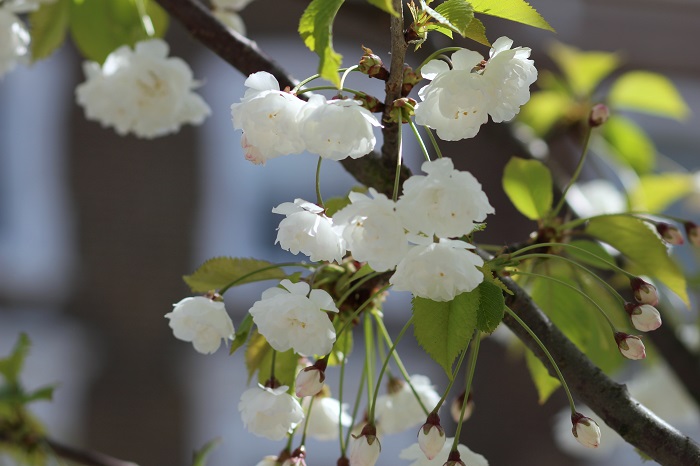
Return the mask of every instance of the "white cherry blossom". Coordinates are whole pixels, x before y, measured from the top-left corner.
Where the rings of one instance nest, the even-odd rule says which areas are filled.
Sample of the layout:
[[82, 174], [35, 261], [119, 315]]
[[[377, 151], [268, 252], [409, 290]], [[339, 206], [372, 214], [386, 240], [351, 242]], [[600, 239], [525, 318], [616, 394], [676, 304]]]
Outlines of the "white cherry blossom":
[[495, 212], [477, 179], [468, 172], [455, 170], [452, 160], [447, 157], [430, 162], [424, 162], [421, 168], [428, 176], [414, 175], [404, 182], [402, 196], [398, 201], [396, 207], [406, 229], [413, 233], [422, 233], [429, 236], [436, 235], [440, 237], [459, 237], [472, 231], [476, 223], [484, 221], [487, 215]]
[[[389, 393], [378, 396], [375, 410], [378, 426], [382, 433], [389, 434], [401, 432], [424, 423], [427, 417], [417, 400], [409, 384], [402, 380], [394, 379], [389, 382]], [[428, 377], [416, 374], [411, 376], [410, 380], [422, 403], [429, 412], [436, 406], [440, 399], [440, 395], [436, 392]]]
[[282, 288], [277, 287], [269, 288], [263, 292], [261, 300], [257, 301], [249, 311], [259, 331], [276, 351], [286, 351], [291, 349], [302, 355], [324, 355], [329, 353], [336, 338], [335, 330], [329, 317], [325, 311], [337, 313], [338, 310], [329, 294], [322, 290], [314, 289], [309, 292], [310, 288], [306, 282], [293, 283], [287, 278], [280, 283]]
[[178, 339], [192, 343], [196, 351], [205, 354], [213, 353], [219, 348], [222, 340], [234, 340], [234, 327], [222, 301], [216, 301], [204, 296], [186, 298], [175, 304], [173, 311], [164, 316], [169, 319], [169, 326], [173, 329], [174, 336]]
[[354, 159], [361, 157], [372, 151], [376, 143], [373, 127], [381, 126], [376, 118], [366, 109], [361, 106], [361, 101], [336, 99], [328, 101], [323, 95], [313, 95], [303, 107], [299, 116], [299, 129], [305, 141], [307, 150], [327, 159], [340, 160], [350, 157]]
[[159, 38], [137, 43], [134, 50], [127, 46], [120, 47], [109, 55], [102, 66], [95, 62], [85, 62], [84, 69], [87, 80], [76, 88], [77, 102], [84, 107], [87, 118], [98, 121], [104, 126], [114, 127], [119, 135], [130, 133], [143, 138], [152, 138], [175, 132], [184, 124], [201, 124], [211, 111], [203, 99], [192, 91], [198, 84], [194, 79], [190, 67], [181, 59], [168, 56], [168, 44]]
[[450, 301], [459, 294], [474, 290], [483, 280], [483, 273], [475, 267], [483, 265], [483, 260], [477, 255], [469, 251], [473, 246], [465, 242], [456, 240], [441, 239], [438, 243], [431, 242], [427, 244], [412, 246], [406, 256], [398, 265], [395, 274], [389, 279], [396, 291], [410, 291], [416, 296], [437, 301]]
[[241, 414], [241, 418], [247, 430], [255, 435], [277, 441], [284, 439], [288, 432], [302, 421], [304, 417], [302, 408], [297, 400], [286, 392], [289, 387], [285, 386], [274, 388], [259, 386], [245, 391], [241, 396], [238, 408]]
[[592, 419], [577, 412], [576, 414], [572, 415], [572, 434], [580, 444], [589, 448], [598, 448], [601, 441], [601, 432], [597, 423]]
[[339, 419], [343, 426], [347, 428], [352, 424], [352, 418], [346, 411], [348, 405], [341, 405], [337, 399], [325, 396], [315, 396], [310, 412], [309, 407], [312, 397], [306, 397], [302, 402], [302, 407], [307, 415], [304, 424], [308, 424], [308, 428], [304, 425], [299, 428], [303, 430], [305, 426], [308, 435], [322, 441], [338, 439], [339, 433]]
[[29, 32], [22, 21], [14, 14], [10, 11], [4, 8], [0, 8], [0, 77], [13, 69], [19, 63], [24, 61], [28, 58], [30, 51], [29, 47], [30, 43], [30, 36]]
[[[399, 458], [412, 461], [409, 466], [442, 466], [447, 462], [449, 454], [453, 444], [454, 438], [447, 438], [440, 452], [431, 460], [427, 458], [421, 449], [418, 442], [401, 451]], [[474, 452], [464, 445], [459, 444], [457, 448], [463, 463], [470, 466], [488, 466], [489, 464], [485, 457], [479, 454]]]
[[247, 142], [242, 145], [253, 147], [259, 155], [251, 161], [255, 163], [263, 163], [268, 159], [290, 154], [301, 153], [306, 147], [299, 131], [297, 116], [304, 104], [302, 100], [292, 94], [280, 91], [279, 84], [274, 76], [266, 72], [258, 72], [252, 74], [246, 79], [245, 84], [248, 88], [240, 103], [235, 103], [231, 105], [232, 122], [235, 129], [242, 129]]
[[354, 258], [359, 261], [366, 261], [373, 270], [380, 272], [389, 270], [394, 268], [407, 252], [408, 248], [408, 242], [404, 227], [396, 210], [396, 203], [374, 189], [368, 188], [372, 198], [362, 193], [352, 192], [348, 195], [352, 203], [333, 215], [333, 222], [343, 227], [343, 237]]
[[279, 223], [278, 232], [275, 244], [279, 243], [282, 248], [294, 254], [301, 252], [309, 256], [312, 261], [335, 261], [340, 263], [346, 251], [345, 241], [342, 236], [342, 227], [334, 225], [333, 220], [325, 215], [322, 208], [314, 204], [301, 199], [297, 199], [292, 203], [283, 203], [273, 209], [271, 212], [287, 216]]
[[530, 98], [529, 86], [535, 82], [538, 75], [533, 60], [528, 59], [532, 49], [524, 47], [511, 48], [513, 41], [507, 37], [501, 37], [494, 42], [490, 51], [490, 56], [482, 76], [493, 84], [489, 87], [492, 93], [491, 105], [487, 110], [494, 122], [510, 121], [519, 111], [521, 106], [525, 104]]

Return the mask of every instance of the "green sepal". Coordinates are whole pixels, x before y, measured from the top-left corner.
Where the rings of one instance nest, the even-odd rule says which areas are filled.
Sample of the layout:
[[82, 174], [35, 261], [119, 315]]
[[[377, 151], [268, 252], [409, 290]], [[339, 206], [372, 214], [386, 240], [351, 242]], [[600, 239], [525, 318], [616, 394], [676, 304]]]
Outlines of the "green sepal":
[[468, 345], [477, 326], [477, 316], [479, 304], [479, 291], [474, 291], [458, 295], [450, 302], [440, 302], [418, 297], [413, 298], [414, 333], [418, 342], [428, 355], [444, 369], [448, 377], [452, 378], [452, 366], [457, 357]]
[[238, 285], [252, 282], [275, 279], [283, 279], [287, 277], [284, 271], [279, 268], [268, 268], [275, 266], [271, 262], [249, 258], [216, 257], [208, 260], [201, 265], [193, 274], [184, 276], [183, 279], [194, 293], [203, 293], [213, 290], [218, 290], [229, 285], [234, 282]]
[[553, 196], [552, 191], [552, 178], [549, 169], [537, 160], [512, 157], [505, 167], [502, 183], [505, 191], [512, 203], [523, 215], [532, 220], [543, 219], [551, 209]]
[[512, 21], [555, 32], [554, 28], [530, 5], [525, 0], [468, 0], [473, 8], [474, 12], [498, 17]]
[[320, 60], [318, 71], [321, 77], [333, 83], [336, 87], [340, 87], [340, 79], [338, 73], [343, 57], [333, 49], [332, 38], [332, 28], [335, 17], [344, 0], [313, 0], [306, 8], [300, 20], [298, 31], [305, 45], [319, 56]]
[[196, 450], [193, 454], [192, 466], [206, 466], [208, 458], [211, 453], [223, 440], [219, 437], [208, 442], [198, 450]]
[[61, 46], [65, 39], [68, 30], [71, 6], [71, 0], [58, 0], [53, 3], [44, 3], [40, 5], [39, 9], [33, 12], [29, 16], [29, 21], [31, 33], [31, 49], [32, 61], [37, 61], [48, 57], [57, 49]]
[[630, 71], [619, 77], [614, 83], [608, 95], [608, 102], [613, 107], [627, 109], [680, 120], [686, 120], [691, 113], [686, 103], [673, 83], [666, 77], [657, 73], [646, 71]]

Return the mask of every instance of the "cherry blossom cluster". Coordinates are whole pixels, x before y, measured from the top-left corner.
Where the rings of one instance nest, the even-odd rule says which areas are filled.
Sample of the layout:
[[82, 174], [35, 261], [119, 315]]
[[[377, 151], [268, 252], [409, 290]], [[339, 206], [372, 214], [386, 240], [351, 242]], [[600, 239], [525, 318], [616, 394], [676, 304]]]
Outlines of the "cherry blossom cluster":
[[430, 84], [422, 88], [419, 93], [422, 102], [417, 105], [415, 112], [416, 123], [435, 129], [442, 140], [453, 141], [474, 137], [478, 132], [482, 124], [486, 123], [489, 115], [494, 122], [510, 121], [519, 111], [520, 107], [530, 99], [529, 87], [537, 78], [537, 71], [533, 61], [529, 59], [531, 49], [524, 47], [511, 48], [513, 41], [505, 36], [494, 41], [488, 62], [478, 53], [464, 48], [451, 55], [451, 66], [441, 60], [431, 60], [421, 70], [422, 77], [431, 80]]
[[198, 85], [188, 64], [179, 58], [168, 57], [169, 46], [159, 38], [137, 43], [134, 50], [127, 46], [119, 47], [109, 55], [102, 66], [95, 62], [85, 62], [84, 69], [87, 80], [76, 88], [77, 102], [84, 107], [87, 118], [98, 121], [105, 127], [113, 127], [121, 136], [130, 133], [143, 138], [152, 138], [175, 132], [184, 124], [200, 124], [212, 111], [200, 96], [192, 91]]
[[348, 157], [359, 158], [372, 151], [377, 141], [372, 128], [380, 125], [376, 118], [356, 100], [334, 99], [329, 100], [320, 95], [314, 95], [306, 102], [291, 93], [281, 91], [277, 79], [268, 72], [258, 72], [249, 76], [245, 83], [247, 89], [240, 103], [231, 104], [231, 114], [234, 128], [244, 130], [241, 142], [246, 159], [256, 164], [262, 164], [271, 158], [308, 151], [327, 159], [340, 160]]
[[296, 253], [303, 252], [313, 260], [340, 261], [348, 250], [357, 261], [365, 261], [376, 271], [381, 272], [396, 269], [390, 280], [395, 290], [410, 291], [416, 296], [439, 301], [450, 301], [458, 294], [474, 290], [484, 278], [478, 267], [483, 265], [483, 260], [471, 251], [472, 245], [457, 238], [470, 234], [478, 223], [494, 211], [479, 183], [470, 173], [455, 170], [452, 160], [445, 158], [430, 162], [424, 162], [421, 169], [428, 175], [414, 175], [404, 183], [402, 195], [396, 202], [370, 188], [369, 195], [353, 192], [349, 194], [350, 204], [330, 217], [325, 216], [322, 208], [301, 199], [278, 206], [272, 211], [286, 216], [279, 225], [277, 241], [283, 249]]

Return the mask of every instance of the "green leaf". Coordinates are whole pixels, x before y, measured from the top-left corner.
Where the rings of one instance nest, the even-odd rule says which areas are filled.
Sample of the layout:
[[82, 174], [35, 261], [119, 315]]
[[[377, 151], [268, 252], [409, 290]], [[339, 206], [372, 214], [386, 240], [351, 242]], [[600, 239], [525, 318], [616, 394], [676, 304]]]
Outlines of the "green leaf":
[[592, 266], [604, 270], [615, 270], [607, 263], [615, 264], [615, 260], [601, 244], [597, 242], [588, 240], [573, 240], [569, 244], [585, 251], [588, 253], [572, 248], [564, 248], [564, 250], [568, 256], [583, 264]]
[[486, 280], [478, 286], [479, 296], [479, 306], [477, 316], [477, 328], [481, 331], [487, 333], [493, 333], [503, 319], [505, 307], [505, 302], [501, 288], [490, 281]]
[[32, 392], [25, 394], [23, 401], [23, 403], [30, 403], [30, 402], [43, 400], [46, 401], [52, 401], [54, 392], [56, 386], [50, 385], [38, 389]]
[[37, 61], [49, 57], [63, 43], [68, 29], [70, 13], [71, 0], [59, 0], [54, 3], [45, 3], [41, 4], [40, 8], [30, 14], [29, 19], [31, 34], [31, 44], [32, 60]]
[[18, 384], [21, 371], [26, 357], [30, 348], [31, 343], [28, 337], [25, 333], [21, 333], [18, 338], [17, 342], [14, 347], [11, 354], [7, 357], [0, 360], [0, 374], [2, 374], [6, 381], [7, 385], [14, 385]]
[[583, 52], [575, 48], [559, 43], [555, 43], [550, 50], [550, 55], [564, 74], [571, 87], [572, 90], [576, 95], [585, 97], [589, 96], [603, 79], [619, 66], [619, 58], [616, 53], [595, 51], [589, 52]]
[[536, 357], [529, 349], [526, 349], [525, 358], [528, 369], [538, 392], [538, 402], [543, 405], [551, 395], [560, 387], [560, 383], [557, 377], [551, 376], [541, 360]]
[[517, 119], [532, 128], [538, 137], [543, 137], [559, 122], [565, 118], [572, 103], [571, 98], [561, 92], [545, 90], [533, 93], [530, 100], [522, 107]]
[[338, 10], [345, 0], [313, 0], [307, 7], [300, 20], [298, 31], [306, 46], [320, 57], [318, 73], [336, 86], [340, 86], [340, 79], [338, 75], [338, 70], [341, 65], [342, 56], [333, 50], [332, 39], [332, 25]]
[[469, 0], [475, 12], [498, 17], [554, 32], [556, 32], [541, 15], [531, 6], [525, 0]]
[[70, 12], [70, 29], [73, 40], [81, 52], [87, 58], [102, 64], [110, 53], [119, 47], [125, 45], [133, 46], [137, 42], [151, 38], [145, 29], [152, 24], [154, 37], [163, 37], [167, 29], [168, 23], [168, 14], [152, 0], [143, 0], [145, 7], [145, 17], [141, 18], [137, 4], [140, 0], [72, 0]]
[[610, 245], [622, 253], [633, 265], [639, 274], [648, 275], [657, 279], [678, 295], [681, 300], [689, 306], [689, 299], [687, 294], [685, 277], [679, 266], [668, 254], [666, 246], [660, 238], [649, 228], [645, 222], [633, 217], [622, 215], [608, 215], [591, 219], [585, 229], [588, 234]]
[[201, 448], [193, 453], [193, 457], [192, 466], [206, 466], [208, 457], [213, 450], [222, 442], [222, 438], [216, 438], [206, 443], [202, 448]]
[[367, 0], [369, 4], [370, 4], [394, 16], [398, 16], [398, 12], [393, 8], [393, 4], [392, 0]]
[[538, 161], [512, 157], [504, 169], [503, 187], [510, 200], [519, 211], [529, 219], [535, 220], [544, 218], [551, 209], [552, 201], [552, 181], [551, 174], [548, 168]]
[[324, 200], [324, 206], [326, 210], [325, 212], [328, 217], [332, 217], [336, 213], [352, 203], [346, 195], [345, 197], [335, 197]]
[[235, 334], [235, 337], [231, 344], [229, 355], [233, 355], [237, 349], [238, 349], [246, 344], [251, 329], [253, 324], [253, 319], [251, 313], [246, 313], [246, 315], [241, 323], [239, 324], [238, 329]]
[[686, 103], [672, 82], [666, 77], [657, 73], [646, 71], [632, 71], [624, 74], [617, 79], [611, 88], [608, 99], [611, 106], [638, 111], [680, 120], [686, 120], [691, 113]]
[[[353, 348], [353, 340], [352, 325], [344, 331], [337, 339], [328, 358], [328, 365], [333, 366], [341, 364], [351, 353]], [[333, 322], [337, 333], [344, 324], [344, 322], [340, 317], [336, 317]]]
[[272, 349], [264, 338], [256, 329], [251, 336], [248, 342], [245, 353], [245, 361], [248, 374], [248, 384], [255, 373], [261, 366], [262, 361], [267, 353]]
[[[275, 367], [274, 372], [275, 378], [281, 385], [285, 385], [293, 389], [297, 373], [299, 369], [298, 366], [299, 356], [291, 349], [283, 352], [276, 352], [275, 359]], [[271, 374], [272, 358], [273, 352], [272, 348], [268, 346], [269, 350], [265, 352], [265, 354], [261, 362], [258, 373], [258, 382], [263, 385], [269, 380]]]
[[473, 17], [473, 10], [470, 4], [463, 0], [448, 0], [440, 4], [434, 9], [431, 8], [422, 0], [421, 1], [424, 11], [440, 24], [466, 37], [467, 28]]
[[655, 167], [656, 151], [653, 143], [641, 127], [628, 118], [619, 115], [615, 115], [610, 117], [603, 127], [603, 136], [609, 145], [610, 152], [618, 161], [628, 165], [640, 174], [647, 173]]
[[490, 41], [487, 39], [485, 26], [483, 24], [479, 19], [473, 18], [469, 23], [465, 32], [464, 36], [477, 42], [483, 45], [490, 47], [491, 45]]
[[693, 175], [685, 173], [665, 173], [661, 174], [651, 174], [641, 176], [639, 182], [630, 194], [632, 205], [632, 210], [653, 213], [660, 213], [667, 209], [670, 205], [695, 191], [695, 183], [693, 179]]
[[217, 257], [207, 260], [191, 275], [182, 276], [184, 280], [194, 293], [202, 293], [222, 288], [234, 282], [238, 285], [253, 282], [274, 279], [283, 279], [287, 276], [282, 270], [270, 262], [248, 258]]
[[476, 290], [456, 296], [451, 302], [438, 302], [414, 296], [413, 303], [414, 333], [419, 344], [445, 371], [449, 378], [452, 379], [452, 366], [456, 358], [467, 346], [476, 328], [479, 303], [479, 293], [478, 288]]

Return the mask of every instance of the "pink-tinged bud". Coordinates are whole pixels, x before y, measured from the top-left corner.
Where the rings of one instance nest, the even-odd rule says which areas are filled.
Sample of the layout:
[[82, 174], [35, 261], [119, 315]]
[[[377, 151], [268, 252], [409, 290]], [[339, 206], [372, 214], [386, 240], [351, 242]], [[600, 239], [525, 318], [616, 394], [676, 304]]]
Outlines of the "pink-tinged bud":
[[674, 226], [664, 222], [660, 222], [656, 224], [656, 229], [660, 236], [668, 243], [672, 245], [682, 245], [684, 241], [683, 237], [680, 231]]
[[364, 54], [360, 60], [358, 70], [371, 77], [387, 81], [390, 72], [384, 67], [382, 59], [377, 55], [369, 48], [363, 47]]
[[314, 364], [301, 370], [297, 376], [295, 383], [295, 388], [296, 396], [300, 398], [308, 396], [313, 396], [318, 394], [323, 389], [325, 377], [326, 359], [321, 359]]
[[573, 414], [571, 418], [573, 426], [572, 431], [573, 435], [579, 443], [588, 448], [598, 448], [601, 440], [601, 435], [600, 428], [594, 420], [577, 412], [578, 413]]
[[647, 304], [654, 306], [658, 304], [659, 296], [656, 287], [638, 277], [630, 279], [630, 283], [635, 299], [638, 303]]
[[420, 448], [423, 452], [428, 460], [432, 460], [442, 449], [446, 440], [445, 432], [440, 424], [440, 420], [438, 415], [432, 412], [428, 417], [425, 424], [420, 429], [418, 433], [418, 443]]
[[[453, 400], [450, 406], [450, 412], [451, 416], [455, 423], [458, 423], [462, 414], [462, 408], [465, 401], [465, 395], [464, 391], [461, 395]], [[466, 401], [467, 405], [464, 410], [464, 412], [462, 420], [464, 421], [468, 420], [471, 416], [473, 412], [474, 408], [474, 403], [472, 393], [470, 393]]]
[[700, 246], [700, 228], [694, 223], [689, 221], [684, 223], [686, 234], [690, 243], [694, 246]]
[[363, 428], [360, 436], [356, 437], [352, 445], [349, 460], [351, 466], [374, 466], [376, 463], [381, 450], [381, 446], [379, 440], [376, 435], [376, 429], [374, 425], [368, 424]]
[[610, 115], [610, 112], [607, 106], [599, 103], [592, 107], [589, 116], [589, 125], [592, 127], [598, 127], [604, 124], [608, 119]]
[[615, 332], [615, 339], [619, 350], [624, 357], [633, 360], [637, 360], [644, 359], [646, 356], [644, 344], [642, 342], [640, 337], [627, 334], [623, 332]]
[[634, 327], [639, 331], [646, 332], [655, 330], [661, 326], [662, 322], [659, 311], [653, 306], [649, 304], [640, 304], [626, 303], [625, 309], [629, 314]]

